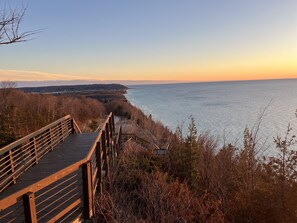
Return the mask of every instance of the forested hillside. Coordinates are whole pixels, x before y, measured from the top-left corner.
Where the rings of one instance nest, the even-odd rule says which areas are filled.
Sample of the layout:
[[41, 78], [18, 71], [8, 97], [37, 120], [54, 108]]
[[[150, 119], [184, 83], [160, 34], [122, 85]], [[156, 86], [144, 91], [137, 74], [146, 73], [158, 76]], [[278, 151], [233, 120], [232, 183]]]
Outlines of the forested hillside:
[[5, 87], [0, 90], [0, 147], [5, 145], [46, 125], [68, 114], [72, 115], [84, 131], [91, 131], [92, 123], [98, 123], [98, 120], [103, 117], [106, 111], [104, 105], [97, 100], [83, 97], [75, 97], [59, 96], [36, 94], [25, 93], [14, 88], [10, 87]]
[[20, 88], [21, 91], [32, 93], [30, 92], [41, 93], [63, 93], [80, 92], [99, 91], [117, 91], [121, 90], [123, 91], [127, 90], [127, 87], [123, 85], [117, 84], [91, 84], [87, 85], [74, 85], [54, 86], [34, 87], [28, 87]]

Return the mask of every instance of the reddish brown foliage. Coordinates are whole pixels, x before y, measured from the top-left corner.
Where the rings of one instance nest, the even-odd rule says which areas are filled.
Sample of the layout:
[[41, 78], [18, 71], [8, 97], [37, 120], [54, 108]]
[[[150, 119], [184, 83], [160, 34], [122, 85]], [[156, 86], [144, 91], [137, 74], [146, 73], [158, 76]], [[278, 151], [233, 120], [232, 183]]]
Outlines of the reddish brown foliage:
[[104, 106], [97, 100], [86, 98], [79, 98], [60, 96], [56, 96], [41, 94], [29, 94], [12, 88], [10, 89], [5, 89], [0, 91], [0, 130], [1, 138], [0, 147], [18, 138], [28, 134], [62, 117], [69, 114], [76, 120], [83, 130], [88, 131], [88, 122], [92, 120], [98, 120], [105, 112]]
[[161, 172], [162, 160], [148, 152], [145, 152], [135, 146], [128, 145], [124, 151], [118, 163], [113, 172], [112, 179], [112, 187], [109, 195], [106, 191], [98, 201], [97, 212], [100, 217], [100, 221], [113, 222], [224, 222], [224, 216], [220, 209], [221, 202], [217, 200], [213, 200], [206, 194], [200, 197], [194, 195], [186, 183], [182, 183], [170, 177], [168, 174]]

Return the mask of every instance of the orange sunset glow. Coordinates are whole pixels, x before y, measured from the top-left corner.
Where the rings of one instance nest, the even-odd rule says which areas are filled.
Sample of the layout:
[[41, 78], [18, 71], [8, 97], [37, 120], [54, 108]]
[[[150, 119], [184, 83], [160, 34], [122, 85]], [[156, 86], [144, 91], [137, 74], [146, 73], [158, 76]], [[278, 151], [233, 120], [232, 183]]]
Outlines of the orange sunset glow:
[[[70, 4], [68, 19], [62, 14], [55, 14], [48, 12], [41, 13], [41, 8], [46, 6], [62, 12], [57, 0], [49, 3], [40, 3], [36, 1], [28, 4], [23, 26], [23, 30], [43, 30], [28, 41], [22, 44], [2, 47], [0, 57], [0, 81], [6, 80], [21, 81], [77, 80], [100, 81], [119, 81], [123, 80], [138, 81], [187, 82], [266, 79], [297, 78], [297, 24], [296, 3], [290, 0], [284, 4], [278, 1], [234, 3], [228, 1], [224, 3], [218, 2], [214, 4], [203, 2], [172, 3], [168, 1], [162, 3], [156, 8], [154, 3], [137, 3], [133, 9], [124, 4], [120, 4], [117, 13], [109, 13], [111, 4], [102, 2], [85, 4]], [[77, 18], [76, 13], [83, 13], [81, 17]], [[78, 35], [74, 23], [80, 30]], [[89, 14], [92, 18], [91, 22], [87, 19]]]

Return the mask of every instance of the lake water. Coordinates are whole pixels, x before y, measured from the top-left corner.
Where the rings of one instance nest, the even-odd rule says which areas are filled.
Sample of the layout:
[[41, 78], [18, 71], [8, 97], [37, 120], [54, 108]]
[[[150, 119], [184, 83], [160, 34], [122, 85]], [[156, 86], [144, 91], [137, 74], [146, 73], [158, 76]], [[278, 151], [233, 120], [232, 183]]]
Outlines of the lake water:
[[273, 144], [273, 138], [279, 134], [284, 134], [289, 122], [293, 128], [293, 133], [297, 133], [297, 119], [294, 112], [297, 108], [297, 79], [289, 80], [242, 81], [232, 82], [220, 82], [175, 84], [147, 85], [131, 86], [126, 95], [127, 99], [134, 105], [140, 108], [147, 114], [151, 114], [154, 119], [160, 121], [174, 131], [179, 124], [183, 122], [186, 128], [191, 114], [195, 119], [199, 133], [207, 131], [218, 137], [222, 144], [224, 137], [228, 142], [241, 144], [243, 132], [246, 126], [252, 128], [261, 112], [268, 104], [268, 107], [262, 120], [260, 135], [263, 140], [267, 138], [269, 143]]

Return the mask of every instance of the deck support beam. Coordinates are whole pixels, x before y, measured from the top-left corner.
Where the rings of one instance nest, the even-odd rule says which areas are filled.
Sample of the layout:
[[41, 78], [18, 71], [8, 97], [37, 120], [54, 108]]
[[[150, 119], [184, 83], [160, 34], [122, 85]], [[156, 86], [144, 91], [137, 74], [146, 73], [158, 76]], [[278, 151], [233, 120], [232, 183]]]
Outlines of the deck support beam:
[[35, 194], [33, 192], [29, 192], [23, 195], [23, 202], [25, 218], [25, 222], [28, 223], [37, 223], [36, 209], [35, 202]]
[[98, 170], [97, 173], [98, 182], [97, 191], [98, 192], [101, 194], [102, 192], [102, 158], [101, 153], [102, 155], [100, 142], [101, 141], [97, 142], [96, 147], [95, 154], [96, 152], [96, 161]]
[[109, 167], [109, 158], [107, 144], [106, 136], [107, 134], [106, 130], [103, 130], [102, 133], [101, 139], [103, 155], [103, 160], [104, 162], [103, 169], [105, 172], [105, 178], [107, 179], [106, 186], [108, 190], [109, 187], [110, 179], [109, 174], [110, 176], [109, 170], [110, 172]]
[[83, 185], [84, 203], [84, 211], [85, 217], [86, 219], [90, 219], [93, 215], [93, 208], [94, 210], [93, 200], [92, 173], [92, 168], [91, 161], [88, 161], [82, 165], [82, 169]]

